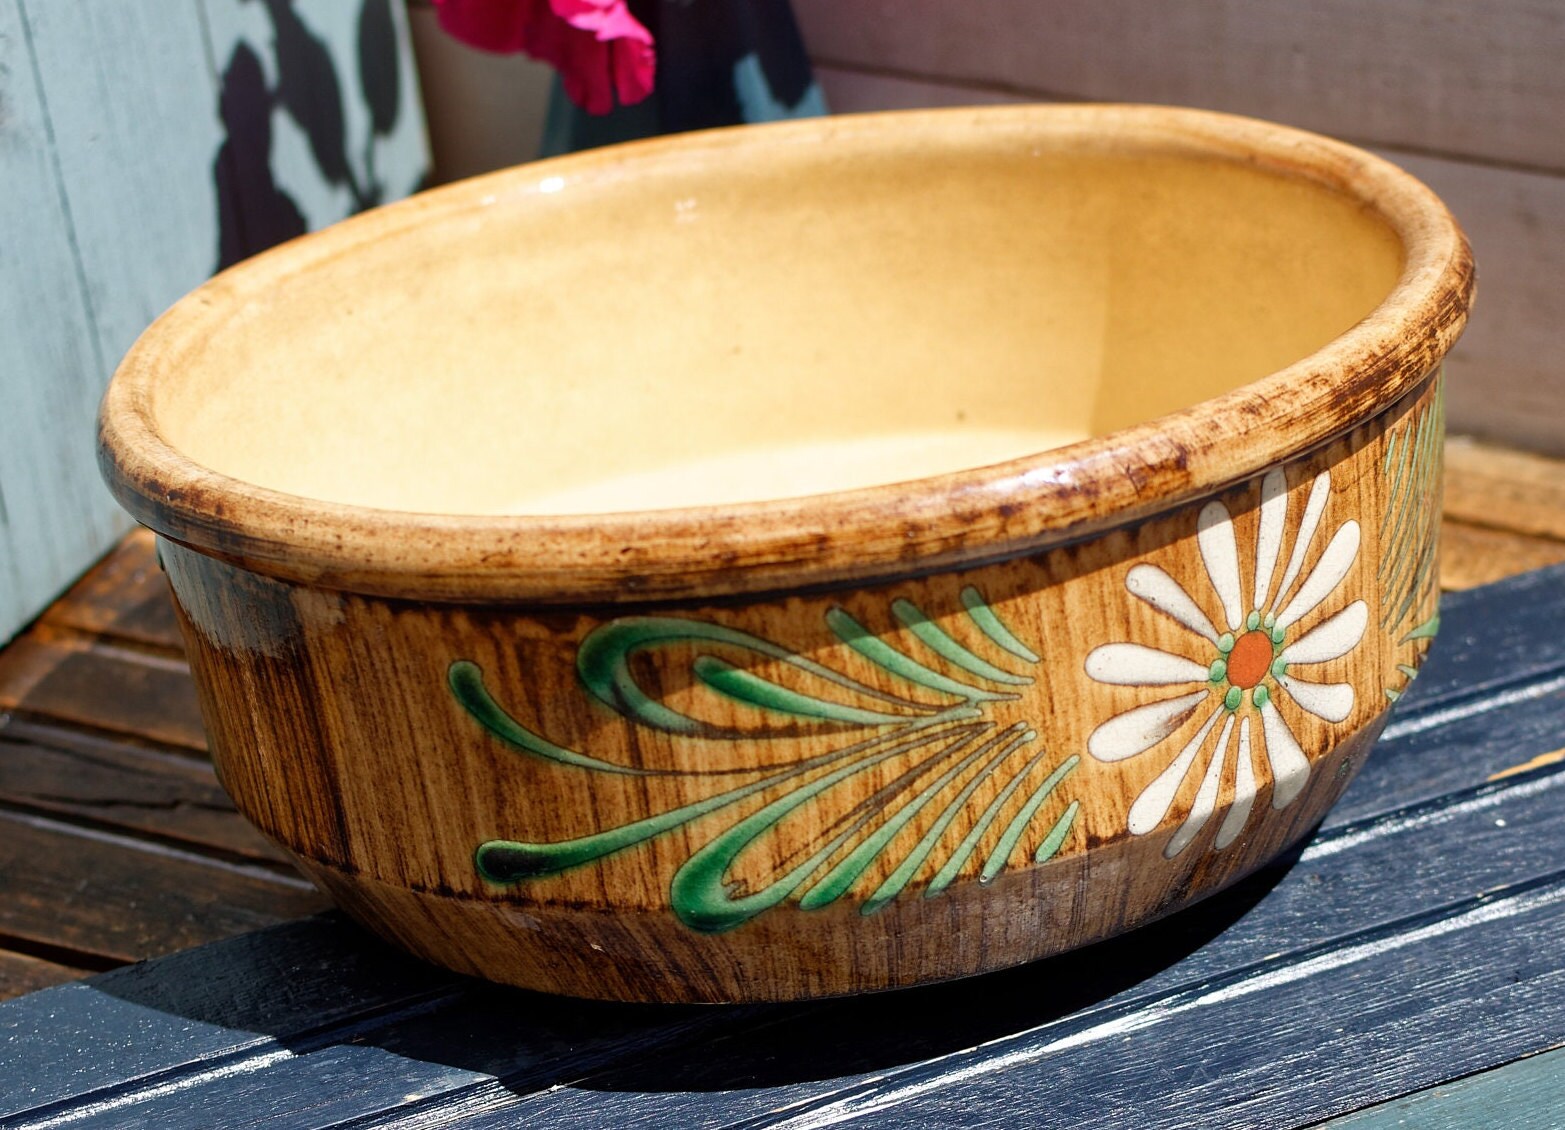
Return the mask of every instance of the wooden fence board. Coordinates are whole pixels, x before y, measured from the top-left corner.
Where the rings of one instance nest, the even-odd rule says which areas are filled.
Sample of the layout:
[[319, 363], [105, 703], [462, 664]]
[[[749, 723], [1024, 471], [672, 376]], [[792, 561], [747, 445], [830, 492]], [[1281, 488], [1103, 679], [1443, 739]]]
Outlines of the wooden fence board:
[[[150, 321], [211, 272], [219, 232], [210, 166], [221, 139], [201, 22], [189, 1], [148, 5], [139, 0], [104, 0], [86, 5], [21, 0], [53, 126], [53, 143], [88, 289], [100, 357], [111, 368]], [[92, 452], [92, 417], [78, 422], [81, 452]], [[95, 470], [94, 463], [73, 452], [67, 466]], [[99, 372], [98, 388], [109, 374]]]
[[[1469, 328], [1452, 353], [1447, 366], [1448, 422], [1452, 430], [1565, 456], [1565, 290], [1556, 281], [1565, 276], [1565, 177], [1477, 165], [1389, 150], [1381, 153], [1424, 181], [1440, 195], [1460, 221], [1471, 239], [1479, 273], [1478, 297]], [[1565, 100], [1556, 112], [1565, 113]]]
[[0, 0], [0, 186], [0, 231], [6, 233], [0, 247], [0, 415], [0, 642], [4, 642], [128, 524], [93, 477], [61, 470], [66, 462], [92, 470], [92, 421], [105, 373], [53, 142], [54, 130], [31, 47], [30, 28], [19, 0]]
[[[157, 314], [223, 264], [377, 202], [405, 195], [422, 183], [429, 162], [402, 0], [166, 0], [95, 0], [90, 4], [0, 0], [0, 216], [7, 237], [0, 261], [0, 362], [0, 641], [6, 640], [130, 527], [99, 481], [94, 450], [94, 417], [103, 386], [125, 349]], [[227, 67], [242, 40], [248, 55], [237, 69]]]
[[1015, 90], [1033, 97], [1155, 102], [1204, 106], [1284, 121], [1337, 135], [1490, 161], [1565, 171], [1565, 133], [1559, 129], [1559, 109], [1565, 102], [1565, 73], [1557, 64], [1565, 45], [1565, 9], [1550, 0], [1319, 0], [1218, 0], [1186, 4], [1149, 0], [969, 0], [794, 0], [810, 53], [817, 62]]

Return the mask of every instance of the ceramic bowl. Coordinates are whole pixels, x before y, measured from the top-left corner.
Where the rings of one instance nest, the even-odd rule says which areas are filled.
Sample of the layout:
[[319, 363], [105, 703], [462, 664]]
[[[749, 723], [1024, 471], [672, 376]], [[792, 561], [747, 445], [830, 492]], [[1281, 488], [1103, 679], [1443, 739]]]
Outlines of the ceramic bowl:
[[1465, 238], [1431, 192], [1381, 159], [1320, 137], [1230, 116], [1157, 108], [1066, 106], [847, 117], [679, 137], [521, 167], [384, 207], [228, 270], [177, 304], [140, 339], [114, 377], [101, 413], [102, 466], [120, 501], [160, 536], [219, 773], [236, 804], [355, 918], [427, 960], [497, 981], [586, 997], [671, 1001], [787, 999], [879, 989], [1005, 967], [1108, 937], [1218, 891], [1299, 841], [1341, 793], [1436, 634], [1442, 359], [1464, 324], [1473, 278]]

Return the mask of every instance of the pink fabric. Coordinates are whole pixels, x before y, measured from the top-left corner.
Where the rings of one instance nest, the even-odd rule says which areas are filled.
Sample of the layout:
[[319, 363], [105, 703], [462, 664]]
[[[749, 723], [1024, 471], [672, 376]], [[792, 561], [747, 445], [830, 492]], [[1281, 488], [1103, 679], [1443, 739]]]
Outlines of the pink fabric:
[[560, 73], [567, 96], [591, 114], [606, 114], [617, 104], [630, 105], [645, 99], [651, 92], [656, 74], [652, 34], [632, 16], [623, 0], [435, 0], [442, 29], [471, 46], [498, 53], [524, 52], [554, 67]]

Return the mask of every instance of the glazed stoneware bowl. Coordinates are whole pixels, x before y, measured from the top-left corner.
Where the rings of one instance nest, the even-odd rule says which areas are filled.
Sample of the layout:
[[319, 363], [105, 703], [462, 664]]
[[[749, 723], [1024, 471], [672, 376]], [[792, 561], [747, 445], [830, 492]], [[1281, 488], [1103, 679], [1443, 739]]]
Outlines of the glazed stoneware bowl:
[[777, 1000], [880, 989], [1005, 967], [1114, 935], [1223, 888], [1299, 841], [1346, 787], [1436, 633], [1442, 359], [1465, 323], [1473, 272], [1464, 236], [1431, 192], [1381, 159], [1316, 136], [1230, 116], [1155, 108], [1068, 106], [849, 117], [681, 137], [524, 166], [379, 209], [228, 270], [173, 307], [133, 347], [101, 410], [102, 466], [120, 501], [160, 536], [219, 775], [238, 807], [353, 916], [428, 961], [505, 983], [588, 997], [667, 1001]]

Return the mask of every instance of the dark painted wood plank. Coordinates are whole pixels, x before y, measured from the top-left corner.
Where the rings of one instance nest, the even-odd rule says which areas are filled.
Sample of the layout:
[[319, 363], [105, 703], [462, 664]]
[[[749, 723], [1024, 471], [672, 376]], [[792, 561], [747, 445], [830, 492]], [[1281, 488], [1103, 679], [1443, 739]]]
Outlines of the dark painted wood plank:
[[127, 836], [75, 826], [32, 815], [0, 810], [0, 935], [115, 961], [132, 961], [236, 934], [323, 909], [326, 900], [304, 880], [273, 868], [223, 862]]
[[1425, 667], [1402, 701], [1398, 702], [1397, 718], [1405, 718], [1459, 701], [1485, 698], [1517, 684], [1536, 680], [1541, 674], [1565, 669], [1565, 565], [1517, 575], [1500, 583], [1441, 596], [1442, 628]]
[[194, 685], [184, 659], [137, 650], [73, 632], [61, 631], [41, 624], [0, 652], [0, 709], [59, 720], [84, 727], [201, 752], [207, 748]]
[[1476, 1127], [1503, 1127], [1507, 1130], [1558, 1130], [1565, 1118], [1565, 1048], [1527, 1058], [1325, 1123], [1320, 1130], [1395, 1130], [1412, 1127], [1422, 1130], [1471, 1130]]
[[[635, 1060], [643, 1051], [650, 1026], [662, 1046], [733, 1027], [741, 1018], [732, 1010], [688, 1009], [677, 1020], [636, 1018], [637, 1010], [561, 1009], [558, 1003], [519, 993], [469, 993], [459, 1001], [426, 1014], [399, 1016], [397, 1024], [314, 1049], [262, 1048], [180, 1078], [178, 1087], [116, 1096], [103, 1106], [71, 1119], [71, 1125], [97, 1130], [233, 1127], [283, 1128], [340, 1126], [388, 1116], [400, 1120], [426, 1095], [460, 1092], [468, 1099], [510, 1097], [517, 1091], [541, 1091], [607, 1065]], [[518, 1013], [530, 1016], [525, 1037], [505, 1039], [500, 1034], [515, 1030]]]
[[[1425, 668], [1393, 712], [1391, 720], [1359, 776], [1323, 822], [1327, 828], [1432, 798], [1522, 765], [1565, 746], [1565, 567], [1524, 574], [1495, 585], [1442, 597], [1443, 628]], [[1434, 747], [1449, 747], [1460, 752], [1441, 758]]]
[[1408, 720], [1396, 717], [1339, 803], [1327, 814], [1322, 826], [1332, 828], [1407, 806], [1431, 801], [1476, 782], [1519, 771], [1536, 759], [1565, 747], [1565, 676], [1564, 672], [1537, 683], [1511, 688], [1507, 702], [1465, 702], [1447, 711]]
[[1065, 1025], [921, 1067], [806, 1112], [756, 1123], [798, 1129], [845, 1124], [868, 1114], [881, 1127], [924, 1127], [962, 1118], [967, 1126], [1005, 1125], [1020, 1112], [1044, 1110], [1062, 1125], [1148, 1129], [1210, 1124], [1233, 1128], [1295, 1126], [1358, 1108], [1386, 1094], [1426, 1086], [1557, 1045], [1565, 1036], [1565, 965], [1539, 940], [1565, 933], [1565, 879], [1363, 937], [1289, 964], [1241, 972], [1121, 1015], [1101, 1018], [1089, 1027]]
[[151, 836], [168, 843], [233, 859], [287, 864], [287, 855], [240, 817], [218, 783], [210, 762], [193, 755], [129, 744], [123, 740], [13, 718], [0, 724], [0, 806], [62, 818], [68, 821]]
[[[1482, 907], [1474, 895], [1509, 873], [1524, 887], [1542, 881], [1564, 882], [1565, 818], [1560, 801], [1565, 780], [1555, 780], [1529, 797], [1510, 796], [1493, 808], [1472, 805], [1461, 820], [1449, 823], [1433, 811], [1418, 831], [1394, 826], [1371, 851], [1363, 839], [1370, 829], [1351, 831], [1341, 851], [1329, 839], [1316, 845], [1268, 892], [1265, 877], [1162, 923], [1059, 959], [981, 979], [775, 1015], [766, 1032], [742, 1032], [696, 1059], [653, 1051], [632, 1070], [584, 1079], [573, 1092], [510, 1102], [498, 1108], [536, 1124], [586, 1124], [593, 1116], [638, 1125], [658, 1092], [656, 1109], [678, 1125], [746, 1123], [776, 1109], [821, 1103], [866, 1088], [983, 1045], [978, 1063], [1018, 1040], [1055, 1040], [1123, 1022], [1133, 1032], [1138, 1017], [1157, 1016], [1167, 1006], [1248, 969], [1258, 978], [1328, 961], [1334, 947], [1397, 935], [1407, 924]], [[1426, 1009], [1455, 1008], [1470, 988], [1460, 971], [1491, 959], [1482, 947], [1468, 951], [1458, 966], [1429, 965], [1440, 984], [1405, 998], [1394, 985], [1360, 1007], [1409, 1016]], [[1340, 989], [1327, 978], [1303, 995], [1294, 1014], [1278, 1013], [1289, 1025], [1331, 1024]], [[1530, 1022], [1535, 1032], [1565, 1034], [1565, 997], [1540, 1000]], [[1564, 910], [1532, 941], [1538, 961], [1565, 977], [1565, 964], [1535, 940], [1565, 929]], [[1266, 1030], [1264, 1014], [1212, 1030], [1225, 1042]], [[1470, 1070], [1430, 1047], [1422, 1053], [1429, 1069]], [[464, 1113], [460, 1096], [437, 1104], [446, 1118]], [[1533, 854], [1512, 869], [1506, 862], [1511, 846]], [[1125, 1102], [1127, 1097], [1111, 1087], [1098, 1092], [1104, 1101]], [[1415, 951], [1401, 955], [1408, 966], [1432, 960]], [[1155, 1043], [1142, 1052], [1151, 1061], [1166, 1053]], [[1479, 872], [1468, 871], [1463, 859], [1489, 863]], [[1146, 1125], [1185, 1125], [1196, 1121], [1188, 1117]]]
[[[91, 1111], [70, 1117], [69, 1124], [82, 1130], [212, 1130], [216, 1128], [298, 1130], [305, 1127], [327, 1127], [376, 1113], [418, 1094], [393, 1095], [373, 1085], [383, 1061], [396, 1058], [378, 1048], [345, 1043], [301, 1060], [284, 1048], [213, 1066], [207, 1071], [187, 1079], [177, 1088], [130, 1107], [111, 1097]], [[419, 1085], [444, 1089], [474, 1081], [479, 1077], [455, 1067], [424, 1064]], [[308, 1086], [291, 1087], [293, 1068], [309, 1063]], [[20, 1130], [37, 1124], [29, 1120], [13, 1124]]]
[[[552, 998], [468, 981], [407, 958], [330, 913], [191, 950], [14, 1001], [0, 1009], [0, 1115], [9, 1127], [97, 1108], [110, 1126], [138, 1125], [157, 1111], [153, 1126], [321, 1125], [324, 1114], [367, 1113], [381, 1104], [404, 1105], [436, 1089], [488, 1087], [492, 1067], [542, 1087], [577, 1077], [590, 1067], [640, 1053], [643, 1047], [742, 1023], [753, 1009], [636, 1008]], [[234, 1080], [253, 1074], [261, 1092]], [[234, 1104], [235, 1087], [248, 1097]]]
[[74, 1096], [82, 1103], [103, 1101], [132, 1080], [154, 1083], [180, 1071], [199, 1072], [202, 1064], [241, 1062], [245, 1056], [273, 1054], [286, 1043], [303, 1048], [312, 1034], [344, 1030], [373, 1016], [392, 1019], [458, 992], [465, 983], [391, 949], [331, 913], [260, 930], [104, 974], [92, 980], [36, 993], [0, 1006], [0, 1120], [25, 1110], [44, 1111]]

